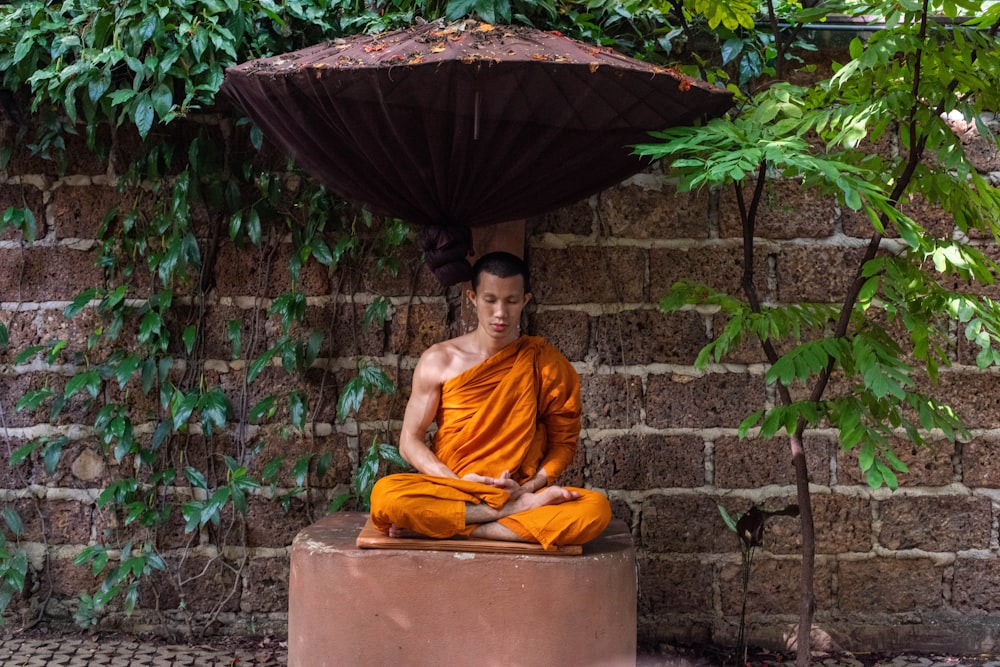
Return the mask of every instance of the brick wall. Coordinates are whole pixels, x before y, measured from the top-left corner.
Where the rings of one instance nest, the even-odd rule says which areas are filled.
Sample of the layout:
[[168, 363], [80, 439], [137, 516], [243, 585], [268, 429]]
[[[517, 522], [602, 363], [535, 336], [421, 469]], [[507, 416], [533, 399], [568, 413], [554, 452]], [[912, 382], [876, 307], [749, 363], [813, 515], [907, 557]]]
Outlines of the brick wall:
[[[735, 428], [749, 412], [773, 404], [760, 351], [748, 346], [702, 373], [693, 368], [694, 356], [720, 324], [712, 313], [692, 310], [666, 316], [655, 307], [675, 279], [687, 276], [736, 293], [742, 252], [731, 192], [678, 194], [663, 175], [649, 172], [585, 201], [528, 222], [527, 254], [534, 274], [535, 298], [528, 310], [529, 332], [549, 337], [575, 365], [583, 381], [584, 427], [579, 455], [565, 481], [606, 490], [618, 515], [632, 526], [640, 561], [639, 640], [733, 640], [740, 607], [740, 558], [735, 536], [725, 528], [716, 506], [740, 513], [758, 501], [775, 508], [795, 500], [787, 442], [738, 441]], [[839, 451], [833, 432], [808, 432], [806, 442], [813, 483], [817, 533], [817, 623], [845, 648], [937, 648], [993, 651], [1000, 640], [1000, 470], [994, 460], [1000, 438], [1000, 394], [994, 374], [977, 372], [964, 345], [956, 346], [956, 365], [942, 373], [940, 395], [962, 409], [973, 431], [971, 441], [900, 453], [911, 469], [896, 493], [866, 487], [852, 455]], [[158, 546], [188, 584], [158, 576], [141, 590], [140, 607], [158, 606], [163, 616], [140, 612], [123, 626], [180, 622], [188, 612], [211, 615], [229, 631], [284, 631], [289, 542], [344, 487], [373, 433], [398, 428], [410, 373], [422, 348], [457, 332], [458, 292], [440, 288], [410, 248], [399, 278], [350, 277], [345, 290], [337, 276], [311, 266], [302, 283], [309, 296], [308, 325], [326, 328], [328, 340], [304, 386], [317, 410], [310, 436], [283, 436], [270, 427], [248, 427], [246, 441], [261, 448], [251, 468], [276, 455], [334, 452], [333, 471], [285, 510], [265, 497], [250, 498], [245, 533], [236, 537], [211, 529], [185, 535], [181, 519], [155, 537]], [[28, 591], [12, 605], [12, 617], [32, 618], [44, 601], [49, 620], [67, 621], [79, 593], [97, 587], [86, 568], [73, 567], [72, 559], [109, 526], [126, 534], [131, 528], [96, 507], [96, 497], [123, 464], [102, 453], [93, 432], [94, 406], [80, 399], [51, 424], [45, 411], [15, 412], [14, 403], [27, 390], [63, 381], [86, 337], [90, 313], [67, 321], [61, 311], [78, 291], [101, 282], [94, 236], [106, 209], [117, 198], [105, 166], [80, 147], [72, 148], [66, 177], [50, 164], [19, 153], [0, 177], [0, 208], [29, 206], [39, 222], [39, 240], [28, 245], [14, 232], [0, 240], [0, 319], [10, 330], [11, 346], [0, 354], [0, 396], [6, 453], [40, 434], [66, 434], [70, 439], [54, 475], [36, 457], [16, 467], [0, 466], [0, 499], [22, 515], [32, 568]], [[771, 184], [760, 228], [760, 268], [767, 276], [765, 299], [837, 300], [864, 235], [863, 221], [786, 183]], [[261, 310], [284, 286], [287, 245], [278, 243], [272, 255], [221, 244], [207, 305], [205, 375], [238, 396], [245, 361], [230, 359], [225, 322], [242, 319], [245, 340], [265, 341], [276, 335], [277, 324]], [[751, 641], [777, 643], [797, 618], [799, 530], [795, 518], [771, 519], [752, 579], [749, 605]], [[374, 358], [400, 383], [401, 393], [371, 402], [345, 424], [335, 421], [335, 396], [359, 354]], [[61, 338], [71, 341], [55, 374], [38, 362], [15, 367], [10, 362], [26, 347]], [[239, 436], [208, 441], [194, 433], [184, 450], [206, 468], [237, 446]], [[359, 326], [359, 310], [376, 292], [391, 297], [393, 313], [384, 328], [364, 334]], [[1000, 171], [998, 151], [968, 135], [981, 170]], [[251, 385], [250, 393], [296, 385], [284, 372], [269, 369], [264, 385]], [[925, 205], [920, 219], [949, 231], [948, 219]], [[151, 400], [134, 391], [130, 406], [141, 416]], [[180, 484], [173, 492], [182, 500], [193, 492]]]

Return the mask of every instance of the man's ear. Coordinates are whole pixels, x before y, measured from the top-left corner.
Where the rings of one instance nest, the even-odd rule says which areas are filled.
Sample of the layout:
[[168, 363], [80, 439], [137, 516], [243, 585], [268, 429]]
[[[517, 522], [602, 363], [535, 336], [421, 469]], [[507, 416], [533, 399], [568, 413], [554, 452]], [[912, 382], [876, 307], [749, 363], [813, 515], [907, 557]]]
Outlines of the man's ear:
[[526, 292], [524, 296], [524, 303], [526, 304], [531, 300], [533, 296], [531, 292]]
[[467, 299], [471, 302], [475, 300], [476, 293], [474, 289], [468, 288], [470, 289], [466, 289], [465, 294]]

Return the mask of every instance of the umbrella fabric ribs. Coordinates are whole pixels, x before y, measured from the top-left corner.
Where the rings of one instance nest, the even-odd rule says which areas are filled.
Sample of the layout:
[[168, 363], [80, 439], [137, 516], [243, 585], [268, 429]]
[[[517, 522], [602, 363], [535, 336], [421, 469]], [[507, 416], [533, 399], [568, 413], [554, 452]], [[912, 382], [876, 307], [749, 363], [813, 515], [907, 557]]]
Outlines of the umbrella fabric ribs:
[[448, 25], [439, 21], [388, 34], [347, 38], [228, 68], [223, 88], [261, 128], [267, 137], [338, 195], [381, 213], [429, 228], [421, 236], [429, 255], [459, 256], [435, 273], [447, 284], [465, 278], [467, 239], [460, 229], [534, 216], [589, 196], [645, 168], [647, 164], [632, 154], [630, 146], [647, 140], [647, 133], [725, 113], [732, 101], [730, 93], [671, 71], [553, 33], [515, 26], [495, 26], [468, 20]]

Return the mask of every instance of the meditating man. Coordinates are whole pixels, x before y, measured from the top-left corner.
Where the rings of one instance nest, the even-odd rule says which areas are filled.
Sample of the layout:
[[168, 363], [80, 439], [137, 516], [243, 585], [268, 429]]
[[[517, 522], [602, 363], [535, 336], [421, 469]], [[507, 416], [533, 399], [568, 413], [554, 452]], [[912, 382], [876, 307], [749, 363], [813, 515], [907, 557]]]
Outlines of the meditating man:
[[[558, 350], [539, 337], [520, 335], [520, 315], [531, 297], [527, 265], [510, 253], [489, 253], [478, 260], [473, 267], [472, 289], [466, 291], [480, 321], [473, 332], [431, 346], [423, 353], [414, 371], [411, 396], [405, 409], [399, 448], [402, 456], [419, 472], [388, 475], [375, 485], [371, 499], [371, 518], [376, 527], [394, 537], [418, 535], [440, 538], [467, 536], [498, 540], [536, 542], [548, 550], [560, 545], [583, 544], [599, 535], [611, 519], [610, 505], [604, 495], [591, 490], [553, 485], [576, 454], [581, 423], [579, 379], [571, 364]], [[433, 447], [428, 446], [427, 435], [433, 421], [437, 426]]]

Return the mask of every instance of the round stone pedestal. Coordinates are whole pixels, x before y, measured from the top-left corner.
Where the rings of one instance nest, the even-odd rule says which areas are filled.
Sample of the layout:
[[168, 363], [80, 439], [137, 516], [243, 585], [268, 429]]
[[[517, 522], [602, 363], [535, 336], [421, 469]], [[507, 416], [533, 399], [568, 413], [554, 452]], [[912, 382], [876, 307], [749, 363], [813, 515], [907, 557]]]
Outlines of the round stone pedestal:
[[293, 543], [289, 587], [289, 667], [446, 667], [450, 665], [552, 667], [557, 665], [590, 666], [634, 666], [636, 647], [636, 575], [634, 549], [626, 524], [617, 519], [578, 556], [558, 556], [412, 550], [359, 549], [354, 542], [367, 517], [360, 513], [337, 513], [324, 518], [300, 532]]

